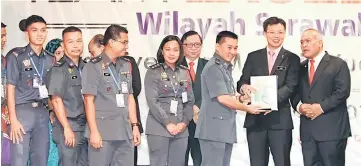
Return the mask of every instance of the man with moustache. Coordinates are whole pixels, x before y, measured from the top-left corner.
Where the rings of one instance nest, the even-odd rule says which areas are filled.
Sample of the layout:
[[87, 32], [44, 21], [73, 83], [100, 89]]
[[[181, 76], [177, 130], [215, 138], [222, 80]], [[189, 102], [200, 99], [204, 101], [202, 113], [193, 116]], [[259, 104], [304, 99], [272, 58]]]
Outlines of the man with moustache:
[[189, 154], [190, 152], [193, 160], [193, 166], [200, 166], [202, 159], [200, 147], [198, 139], [194, 137], [195, 131], [199, 113], [199, 109], [201, 106], [201, 102], [202, 98], [201, 93], [201, 75], [202, 71], [208, 60], [200, 58], [202, 47], [202, 38], [197, 32], [193, 31], [188, 31], [182, 36], [181, 41], [183, 44], [184, 55], [185, 57], [183, 61], [183, 65], [189, 68], [189, 72], [192, 80], [192, 86], [195, 99], [195, 104], [193, 107], [193, 118], [190, 122], [188, 126], [189, 132], [188, 144], [185, 159], [185, 166], [189, 166], [188, 165]]
[[102, 54], [91, 59], [89, 63], [84, 67], [82, 79], [82, 83], [85, 106], [88, 127], [85, 131], [85, 135], [89, 140], [89, 162], [90, 166], [129, 166], [134, 165], [134, 145], [138, 146], [140, 142], [139, 123], [136, 116], [136, 108], [133, 96], [131, 66], [129, 60], [124, 58], [128, 48], [128, 32], [124, 27], [117, 25], [111, 25], [106, 30], [104, 36], [104, 43], [105, 47]]
[[236, 110], [242, 110], [254, 114], [258, 114], [259, 112], [255, 106], [242, 104], [237, 99], [236, 91], [233, 83], [232, 70], [232, 66], [231, 62], [237, 54], [238, 44], [238, 36], [232, 32], [228, 31], [221, 31], [216, 38], [216, 50], [213, 56], [205, 66], [201, 75], [202, 80], [201, 84], [202, 98], [202, 106], [200, 109], [199, 119], [197, 125], [194, 137], [199, 139], [202, 156], [202, 161], [201, 166], [230, 166], [230, 161], [233, 145], [233, 144], [237, 142], [236, 133]]
[[250, 78], [253, 76], [259, 76], [276, 75], [278, 91], [277, 92], [278, 110], [269, 110], [263, 114], [256, 115], [248, 114], [246, 116], [244, 127], [247, 128], [247, 136], [251, 166], [268, 166], [270, 152], [272, 153], [273, 159], [276, 166], [291, 166], [290, 154], [292, 143], [292, 134], [293, 124], [291, 114], [291, 108], [288, 100], [295, 91], [298, 81], [300, 58], [295, 54], [282, 47], [286, 32], [286, 24], [283, 19], [275, 17], [270, 17], [264, 21], [263, 25], [264, 33], [268, 44], [265, 48], [249, 53], [242, 72], [242, 75], [237, 83], [237, 88], [238, 92], [242, 93], [249, 97], [254, 90], [250, 85]]
[[[132, 70], [131, 68], [133, 95], [135, 100], [136, 106], [136, 110], [137, 118], [139, 122], [139, 126], [138, 126], [140, 133], [143, 133], [143, 129], [141, 120], [140, 115], [140, 111], [139, 106], [138, 97], [141, 91], [141, 80], [138, 65], [135, 60], [132, 56], [129, 56], [128, 51], [124, 57], [124, 58], [129, 60], [131, 64]], [[98, 34], [93, 37], [89, 43], [88, 47], [90, 55], [93, 57], [100, 55], [103, 51], [104, 50], [104, 46], [103, 41], [104, 37], [102, 34]], [[138, 150], [137, 146], [134, 146], [134, 166], [137, 166], [138, 156]]]
[[347, 99], [350, 95], [351, 83], [350, 72], [346, 62], [338, 57], [332, 56], [328, 52], [323, 50], [323, 43], [322, 36], [316, 29], [308, 29], [303, 32], [301, 39], [301, 43], [302, 55], [308, 59], [301, 63], [299, 81], [299, 88], [292, 101], [292, 106], [301, 114], [300, 129], [300, 133], [304, 165], [309, 166], [321, 165], [324, 166], [345, 166], [345, 154], [347, 138], [351, 136], [351, 132], [349, 119], [349, 115], [347, 109]]
[[45, 85], [47, 73], [53, 64], [54, 58], [43, 49], [43, 45], [47, 36], [46, 23], [42, 17], [36, 15], [32, 15], [26, 19], [22, 20], [20, 26], [21, 30], [24, 31], [29, 40], [29, 44], [25, 47], [18, 47], [11, 50], [7, 55], [7, 103], [10, 119], [10, 137], [12, 141], [11, 148], [11, 166], [22, 166], [27, 165], [28, 159], [30, 158], [31, 165], [42, 166], [46, 166], [48, 157], [49, 147], [49, 113], [45, 106], [48, 104], [48, 91]]
[[51, 96], [51, 101], [53, 105], [56, 119], [53, 125], [53, 139], [59, 150], [59, 166], [68, 166], [72, 165], [81, 166], [88, 166], [88, 145], [87, 140], [84, 136], [84, 133], [86, 121], [84, 109], [84, 104], [81, 92], [81, 73], [85, 63], [81, 60], [81, 55], [83, 52], [83, 41], [82, 32], [78, 27], [71, 26], [64, 29], [62, 33], [62, 47], [64, 50], [64, 55], [52, 68], [48, 74], [48, 81], [47, 85], [49, 90], [49, 96]]

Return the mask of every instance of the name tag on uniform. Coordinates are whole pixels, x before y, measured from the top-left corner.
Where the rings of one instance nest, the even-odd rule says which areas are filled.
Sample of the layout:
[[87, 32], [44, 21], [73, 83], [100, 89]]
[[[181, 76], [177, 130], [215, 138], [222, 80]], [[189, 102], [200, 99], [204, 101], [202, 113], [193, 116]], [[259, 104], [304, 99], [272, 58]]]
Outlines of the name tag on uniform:
[[284, 66], [277, 66], [277, 70], [286, 70], [286, 67]]
[[77, 76], [75, 75], [70, 78], [72, 79], [77, 79]]
[[125, 107], [124, 100], [124, 95], [119, 93], [117, 93], [116, 96], [117, 107], [125, 108], [123, 107]]
[[110, 76], [110, 73], [104, 73], [104, 76]]
[[174, 114], [177, 114], [178, 101], [176, 100], [171, 100], [170, 108], [170, 112]]
[[26, 68], [23, 70], [28, 71], [32, 71], [32, 68]]
[[39, 88], [39, 96], [41, 99], [48, 98], [49, 94], [48, 96], [48, 91], [45, 85], [40, 85]]
[[39, 84], [40, 80], [39, 77], [34, 77], [33, 80], [33, 88], [39, 88], [40, 84], [40, 82]]
[[187, 93], [188, 92], [182, 92], [182, 102], [184, 103], [188, 102]]
[[122, 93], [128, 93], [129, 91], [128, 90], [128, 86], [127, 82], [123, 81], [122, 83], [121, 81], [121, 87]]

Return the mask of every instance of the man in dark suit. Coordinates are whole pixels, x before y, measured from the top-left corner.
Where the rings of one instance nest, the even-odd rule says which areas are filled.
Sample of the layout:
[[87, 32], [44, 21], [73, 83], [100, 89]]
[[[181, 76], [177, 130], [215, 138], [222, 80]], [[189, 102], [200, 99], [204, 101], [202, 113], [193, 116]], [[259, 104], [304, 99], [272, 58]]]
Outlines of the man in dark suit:
[[351, 81], [350, 78], [350, 72], [346, 62], [339, 58], [331, 55], [323, 51], [323, 45], [322, 36], [316, 29], [308, 29], [303, 34], [301, 40], [301, 47], [303, 56], [308, 59], [301, 63], [299, 87], [297, 92], [292, 100], [292, 104], [293, 108], [298, 110], [301, 115], [300, 128], [300, 133], [304, 164], [306, 166], [345, 166], [345, 151], [347, 142], [347, 138], [351, 136], [351, 132], [349, 118], [346, 101], [350, 94]]
[[248, 96], [255, 90], [250, 85], [250, 76], [258, 76], [277, 75], [278, 93], [277, 91], [278, 110], [268, 110], [266, 113], [257, 115], [247, 114], [246, 117], [244, 127], [247, 128], [247, 138], [248, 142], [251, 166], [268, 166], [270, 150], [271, 151], [275, 165], [278, 166], [290, 166], [290, 153], [292, 142], [292, 134], [293, 124], [291, 116], [291, 108], [288, 100], [295, 91], [298, 82], [298, 78], [300, 59], [297, 55], [283, 48], [282, 45], [285, 37], [286, 25], [285, 21], [280, 18], [274, 17], [270, 17], [263, 23], [264, 33], [268, 43], [267, 47], [253, 52], [249, 53], [243, 69], [242, 75], [240, 79], [237, 83], [237, 91]]
[[[140, 113], [138, 99], [138, 95], [140, 94], [141, 90], [141, 81], [139, 69], [137, 64], [134, 58], [128, 55], [128, 52], [126, 57], [125, 55], [125, 58], [129, 59], [131, 63], [132, 67], [132, 83], [133, 93], [136, 105], [136, 111], [137, 117], [139, 124], [139, 129], [140, 133], [143, 133], [143, 129], [140, 116]], [[137, 161], [138, 155], [137, 146], [135, 146], [134, 151], [134, 165], [137, 166]]]
[[183, 44], [184, 54], [185, 57], [183, 61], [183, 65], [189, 67], [189, 72], [193, 82], [192, 86], [195, 99], [195, 104], [193, 108], [194, 114], [193, 120], [190, 122], [188, 127], [189, 131], [188, 145], [185, 158], [186, 158], [185, 166], [188, 166], [189, 151], [192, 157], [194, 166], [200, 166], [202, 158], [200, 148], [199, 142], [197, 138], [194, 138], [194, 135], [198, 118], [199, 110], [201, 106], [201, 102], [202, 98], [201, 93], [201, 74], [204, 67], [208, 60], [199, 57], [201, 53], [202, 47], [202, 38], [197, 32], [193, 31], [188, 31], [182, 36], [181, 40]]

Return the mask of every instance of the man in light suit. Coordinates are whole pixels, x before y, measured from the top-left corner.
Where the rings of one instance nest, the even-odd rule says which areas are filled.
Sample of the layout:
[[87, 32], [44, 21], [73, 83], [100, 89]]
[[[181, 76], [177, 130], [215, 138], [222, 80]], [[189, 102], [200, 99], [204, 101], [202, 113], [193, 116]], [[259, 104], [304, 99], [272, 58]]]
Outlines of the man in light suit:
[[199, 113], [199, 109], [201, 106], [201, 102], [202, 98], [201, 93], [201, 75], [202, 71], [208, 60], [199, 57], [201, 53], [202, 47], [202, 38], [197, 32], [193, 31], [188, 31], [182, 36], [181, 41], [183, 43], [184, 53], [185, 57], [183, 61], [183, 65], [188, 67], [189, 71], [192, 81], [192, 86], [195, 99], [195, 104], [193, 107], [193, 111], [194, 115], [188, 126], [189, 132], [188, 144], [185, 159], [185, 166], [188, 166], [189, 153], [190, 151], [193, 161], [193, 166], [200, 166], [202, 159], [200, 147], [198, 139], [194, 137], [195, 131]]
[[268, 166], [270, 152], [272, 153], [273, 159], [276, 166], [291, 166], [290, 155], [292, 140], [292, 134], [293, 124], [291, 114], [291, 108], [289, 102], [291, 95], [295, 92], [298, 81], [298, 75], [299, 71], [300, 59], [297, 55], [283, 48], [283, 43], [286, 32], [286, 24], [283, 19], [275, 17], [270, 17], [263, 23], [264, 33], [268, 43], [267, 47], [253, 52], [249, 53], [243, 69], [241, 78], [237, 83], [237, 90], [241, 93], [245, 93], [248, 97], [253, 89], [250, 85], [250, 76], [259, 76], [276, 75], [278, 87], [277, 93], [278, 111], [269, 111], [264, 114], [256, 115], [247, 114], [245, 120], [244, 127], [247, 128], [247, 136], [251, 166]]
[[256, 107], [249, 105], [245, 105], [239, 102], [236, 98], [236, 91], [233, 83], [232, 70], [232, 66], [231, 62], [237, 54], [238, 44], [238, 36], [232, 32], [228, 31], [221, 31], [216, 38], [216, 50], [213, 56], [205, 66], [201, 75], [202, 79], [201, 85], [202, 103], [202, 107], [200, 108], [199, 121], [198, 121], [195, 133], [195, 138], [198, 138], [200, 144], [202, 156], [202, 161], [201, 166], [229, 166], [233, 145], [233, 144], [237, 142], [236, 131], [236, 110], [242, 110], [254, 114], [260, 113]]
[[303, 32], [301, 40], [301, 47], [303, 56], [308, 59], [301, 63], [299, 86], [298, 91], [292, 101], [292, 106], [301, 114], [300, 131], [304, 164], [306, 166], [345, 166], [345, 151], [347, 142], [347, 138], [351, 136], [351, 133], [346, 101], [350, 94], [351, 83], [350, 76], [350, 72], [346, 62], [339, 58], [331, 55], [323, 51], [323, 45], [322, 36], [316, 29], [309, 29]]

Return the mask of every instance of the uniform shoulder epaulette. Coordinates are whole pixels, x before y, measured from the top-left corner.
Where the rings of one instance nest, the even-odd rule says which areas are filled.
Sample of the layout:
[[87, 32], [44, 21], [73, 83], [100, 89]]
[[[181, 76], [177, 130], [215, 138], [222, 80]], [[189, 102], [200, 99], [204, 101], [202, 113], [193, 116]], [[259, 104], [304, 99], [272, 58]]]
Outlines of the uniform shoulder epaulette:
[[221, 61], [218, 57], [216, 58], [215, 59], [215, 64], [220, 65], [221, 65]]
[[7, 56], [10, 55], [14, 55], [16, 57], [21, 54], [25, 52], [26, 52], [26, 47], [17, 47], [15, 48], [14, 48], [8, 52]]
[[62, 58], [55, 63], [54, 66], [58, 67], [62, 66], [65, 62], [65, 60], [63, 56]]
[[91, 60], [90, 61], [95, 64], [96, 63], [100, 62], [102, 59], [102, 57], [100, 56], [96, 56], [98, 57], [91, 58]]
[[124, 57], [120, 57], [120, 59], [122, 59], [128, 62], [130, 62], [130, 60], [128, 58]]
[[91, 59], [90, 57], [85, 57], [83, 60], [84, 63], [88, 63]]
[[157, 63], [155, 64], [150, 66], [151, 69], [155, 69], [161, 67], [163, 65], [161, 63]]
[[180, 68], [185, 69], [189, 69], [187, 67], [183, 65], [179, 65]]

